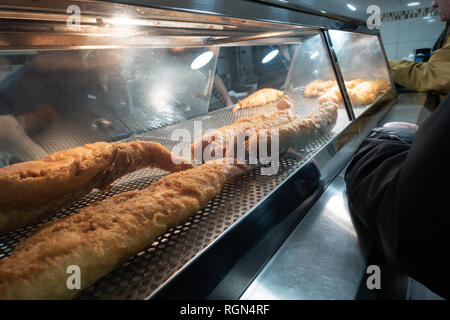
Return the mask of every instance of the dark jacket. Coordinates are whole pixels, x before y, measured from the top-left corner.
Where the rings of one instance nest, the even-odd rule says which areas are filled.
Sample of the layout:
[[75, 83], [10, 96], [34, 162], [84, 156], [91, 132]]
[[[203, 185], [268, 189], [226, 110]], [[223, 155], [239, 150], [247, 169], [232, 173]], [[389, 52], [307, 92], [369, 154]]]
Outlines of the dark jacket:
[[450, 103], [448, 96], [426, 121], [422, 124], [417, 132], [409, 129], [395, 128], [376, 128], [358, 149], [346, 172], [347, 189], [349, 205], [353, 216], [371, 235], [389, 263], [397, 269], [422, 283], [430, 289], [444, 297], [450, 298], [450, 185]]

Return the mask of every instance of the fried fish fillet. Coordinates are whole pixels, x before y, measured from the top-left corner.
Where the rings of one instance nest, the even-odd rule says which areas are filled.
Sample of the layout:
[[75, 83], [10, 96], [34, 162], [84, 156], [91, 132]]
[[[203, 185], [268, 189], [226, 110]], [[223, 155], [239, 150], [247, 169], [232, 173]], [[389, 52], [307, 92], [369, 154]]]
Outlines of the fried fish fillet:
[[344, 81], [346, 88], [347, 89], [352, 89], [358, 85], [366, 81], [367, 80], [361, 79], [357, 78], [359, 79], [355, 79], [348, 81]]
[[379, 95], [387, 91], [390, 87], [389, 82], [383, 79], [371, 81], [366, 81], [362, 82], [349, 91], [349, 97], [353, 105], [364, 105], [369, 104], [375, 100]]
[[[350, 81], [346, 81], [345, 83], [348, 95], [353, 105], [364, 105], [369, 104], [375, 100], [379, 95], [387, 91], [390, 87], [389, 82], [383, 79], [375, 80], [372, 81], [368, 80], [359, 79], [355, 79]], [[338, 86], [337, 85], [331, 88], [318, 98], [318, 103], [324, 103], [330, 101], [339, 104], [343, 105], [343, 99]]]
[[233, 108], [231, 112], [235, 112], [239, 109], [247, 108], [252, 107], [258, 106], [277, 101], [283, 95], [283, 91], [278, 90], [269, 88], [265, 88], [257, 91], [245, 98], [237, 102]]
[[161, 145], [157, 143], [144, 141], [136, 141], [132, 142], [119, 142], [115, 143], [99, 142], [55, 153], [37, 161], [32, 161], [15, 164], [0, 169], [0, 232], [6, 232], [26, 225], [56, 210], [88, 193], [95, 188], [103, 189], [116, 179], [126, 174], [145, 167], [154, 167], [173, 172], [192, 168], [192, 165], [183, 159], [173, 156], [181, 164], [177, 165], [172, 161], [172, 153]]
[[290, 96], [286, 95], [281, 98], [281, 99], [277, 104], [277, 109], [282, 110], [294, 110], [294, 105], [292, 101], [289, 97]]
[[310, 141], [315, 138], [328, 133], [333, 129], [336, 123], [338, 115], [338, 105], [331, 102], [326, 102], [318, 106], [316, 110], [304, 118], [298, 119], [289, 124], [279, 127], [279, 136], [280, 150], [285, 150], [293, 146], [298, 143], [305, 143]]
[[336, 86], [336, 81], [332, 80], [322, 80], [316, 79], [305, 86], [304, 92], [304, 96], [309, 98], [312, 97], [317, 97], [322, 95], [331, 88], [335, 86]]
[[338, 104], [343, 104], [343, 100], [340, 89], [337, 85], [332, 87], [319, 97], [318, 98], [317, 100], [319, 104], [330, 102], [332, 102]]
[[228, 177], [239, 172], [236, 166], [215, 162], [202, 165], [190, 170], [174, 173], [162, 178], [145, 189], [122, 193], [84, 208], [74, 215], [45, 225], [29, 238], [22, 241], [9, 257], [0, 260], [0, 299], [66, 299], [74, 297], [80, 290], [68, 290], [66, 283], [69, 276], [66, 272], [67, 268], [72, 265], [79, 266], [81, 273], [81, 289], [87, 288], [100, 278], [119, 266], [126, 258], [149, 246], [162, 234], [171, 228], [178, 225], [206, 206], [208, 202], [220, 192]]
[[198, 162], [203, 162], [203, 154], [211, 155], [211, 157], [232, 157], [226, 152], [233, 148], [233, 158], [236, 153], [239, 136], [245, 139], [247, 139], [254, 134], [263, 129], [267, 129], [276, 128], [284, 124], [287, 124], [299, 117], [294, 114], [292, 109], [287, 109], [283, 110], [280, 110], [267, 115], [265, 114], [257, 114], [252, 116], [240, 118], [230, 125], [219, 128], [208, 134], [206, 134], [199, 138], [191, 144], [191, 156]]
[[[307, 143], [312, 139], [331, 131], [337, 120], [337, 104], [327, 101], [322, 104], [312, 113], [304, 118], [294, 115], [292, 108], [278, 111], [268, 115], [260, 114], [254, 116], [241, 118], [231, 125], [220, 128], [196, 140], [191, 146], [192, 157], [198, 162], [203, 155], [211, 155], [211, 157], [233, 157], [238, 154], [237, 151], [238, 147], [242, 147], [247, 154], [252, 150], [256, 151], [259, 146], [259, 140], [262, 135], [268, 137], [267, 147], [271, 150], [272, 132], [278, 132], [279, 144], [279, 153], [284, 151], [300, 142]], [[239, 140], [239, 136], [244, 138]]]
[[[319, 96], [318, 101], [321, 104], [330, 101], [337, 104], [343, 104], [343, 99], [340, 90], [339, 86], [336, 83], [328, 89]], [[353, 79], [355, 80], [345, 81], [345, 86], [350, 95], [351, 90], [360, 84], [366, 81], [362, 79]]]
[[[316, 108], [316, 110], [304, 118], [298, 118], [293, 121], [278, 127], [278, 135], [279, 151], [280, 153], [299, 143], [304, 144], [308, 143], [313, 139], [319, 136], [329, 133], [334, 127], [336, 123], [338, 115], [338, 105], [332, 102], [328, 101]], [[259, 144], [260, 135], [253, 135], [247, 142], [247, 148], [248, 150], [252, 144], [256, 148]], [[273, 131], [267, 131], [267, 142], [268, 150], [270, 150], [270, 145], [273, 138]]]

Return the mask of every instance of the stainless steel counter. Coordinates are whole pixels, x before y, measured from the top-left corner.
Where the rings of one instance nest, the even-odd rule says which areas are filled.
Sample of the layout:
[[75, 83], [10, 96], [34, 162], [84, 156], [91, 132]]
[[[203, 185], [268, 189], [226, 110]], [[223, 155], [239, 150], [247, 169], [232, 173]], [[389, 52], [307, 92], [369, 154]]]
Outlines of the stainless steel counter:
[[388, 122], [401, 121], [419, 124], [428, 117], [431, 112], [428, 107], [432, 107], [427, 105], [433, 98], [426, 93], [422, 92], [410, 92], [406, 93], [402, 93], [398, 94], [398, 100], [394, 107], [390, 110], [380, 122], [380, 126]]
[[[350, 216], [345, 190], [344, 169], [331, 183], [304, 218], [254, 280], [240, 298], [244, 300], [263, 299], [356, 299], [363, 277], [366, 272], [366, 261], [360, 246], [358, 237]], [[398, 101], [379, 123], [381, 125], [387, 122], [396, 121], [405, 121], [420, 124], [430, 113], [429, 109], [425, 107], [429, 101], [427, 93], [403, 93], [398, 95]], [[409, 279], [410, 289], [404, 298], [414, 298], [414, 290], [417, 297], [437, 298], [432, 294], [423, 294], [427, 290], [423, 287], [419, 293], [413, 280]]]
[[307, 215], [243, 295], [240, 299], [353, 299], [356, 295], [365, 266], [365, 262], [358, 246], [358, 239], [350, 218], [345, 191], [345, 184], [342, 172], [329, 186]]

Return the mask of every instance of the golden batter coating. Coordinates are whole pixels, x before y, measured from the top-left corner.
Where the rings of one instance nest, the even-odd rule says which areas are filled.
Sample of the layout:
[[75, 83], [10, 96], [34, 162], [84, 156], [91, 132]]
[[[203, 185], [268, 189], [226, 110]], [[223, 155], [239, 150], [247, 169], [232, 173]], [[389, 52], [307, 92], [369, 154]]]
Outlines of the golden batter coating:
[[[311, 114], [303, 118], [293, 114], [292, 108], [277, 111], [267, 115], [259, 114], [249, 117], [245, 117], [237, 120], [231, 125], [220, 128], [209, 134], [203, 136], [195, 141], [191, 146], [191, 153], [193, 158], [200, 162], [199, 156], [205, 154], [214, 157], [236, 157], [238, 145], [248, 154], [251, 150], [258, 150], [260, 133], [265, 133], [268, 137], [268, 143], [267, 145], [270, 151], [271, 128], [279, 131], [279, 149], [280, 153], [300, 142], [307, 143], [312, 139], [328, 132], [332, 130], [337, 120], [337, 113], [338, 105], [329, 101], [322, 104]], [[238, 141], [237, 137], [240, 135], [246, 138]], [[233, 154], [227, 153], [231, 147]]]
[[312, 97], [317, 97], [322, 95], [331, 88], [337, 85], [335, 80], [322, 80], [316, 79], [305, 86], [304, 92], [304, 96], [309, 98]]
[[[338, 105], [329, 101], [322, 104], [311, 114], [303, 118], [299, 118], [289, 123], [279, 126], [278, 128], [279, 149], [280, 153], [287, 150], [289, 148], [294, 146], [298, 143], [302, 143], [304, 144], [321, 135], [329, 133], [334, 127], [336, 123], [338, 114]], [[247, 141], [247, 150], [251, 144], [258, 144], [259, 135], [255, 135]], [[270, 150], [271, 136], [271, 132], [267, 131], [268, 150]]]
[[[318, 99], [318, 102], [321, 104], [330, 101], [337, 104], [342, 104], [343, 106], [343, 99], [340, 90], [339, 86], [336, 83], [335, 85], [329, 88], [329, 89], [322, 93]], [[348, 93], [350, 96], [351, 92], [351, 89], [366, 81], [362, 79], [353, 79], [355, 80], [345, 81], [345, 85]]]
[[326, 102], [317, 107], [315, 111], [306, 117], [294, 121], [290, 124], [279, 127], [279, 136], [280, 150], [286, 150], [291, 147], [300, 142], [308, 142], [315, 138], [328, 133], [333, 129], [336, 123], [338, 114], [338, 105], [331, 102]]
[[0, 232], [6, 232], [26, 225], [56, 210], [88, 193], [95, 188], [103, 189], [116, 179], [126, 174], [145, 167], [154, 167], [173, 172], [193, 168], [191, 163], [183, 163], [181, 158], [175, 156], [173, 157], [182, 163], [176, 166], [172, 160], [172, 153], [158, 143], [143, 141], [113, 143], [101, 142], [86, 145], [52, 154], [41, 160], [20, 163], [8, 166], [0, 169], [0, 222]]
[[367, 81], [366, 80], [357, 78], [357, 79], [352, 80], [348, 81], [344, 81], [346, 88], [347, 89], [352, 89], [363, 82]]
[[257, 91], [245, 98], [237, 102], [233, 108], [231, 112], [235, 112], [239, 109], [247, 108], [252, 107], [258, 106], [277, 101], [283, 95], [283, 91], [278, 90], [269, 88], [265, 88]]
[[[236, 150], [237, 146], [237, 137], [241, 136], [247, 139], [255, 133], [262, 129], [268, 129], [275, 128], [288, 123], [299, 117], [293, 114], [292, 109], [288, 109], [284, 110], [280, 110], [267, 115], [265, 114], [257, 114], [252, 116], [240, 118], [230, 125], [222, 127], [209, 134], [204, 135], [191, 144], [191, 157], [199, 162], [203, 162], [204, 160], [202, 155], [205, 153], [214, 157], [221, 155], [221, 157], [227, 157], [227, 149], [231, 147], [234, 151], [233, 158], [237, 154]], [[199, 160], [201, 156], [202, 161]]]
[[328, 90], [322, 95], [317, 99], [318, 103], [320, 104], [324, 103], [331, 102], [338, 104], [343, 104], [343, 99], [339, 88], [336, 84], [336, 86], [334, 86]]
[[[364, 105], [372, 103], [379, 95], [387, 91], [391, 87], [388, 81], [382, 79], [370, 81], [371, 80], [355, 79], [350, 81], [346, 81], [345, 83], [348, 95], [353, 105]], [[318, 103], [324, 103], [330, 101], [339, 104], [343, 105], [343, 99], [338, 86], [337, 85], [331, 88], [318, 98]]]
[[294, 110], [294, 105], [292, 101], [289, 97], [290, 96], [286, 95], [281, 98], [281, 99], [277, 104], [277, 109], [282, 110]]
[[371, 81], [366, 81], [359, 84], [349, 91], [349, 97], [353, 105], [364, 105], [372, 103], [379, 95], [389, 90], [390, 86], [389, 82], [383, 79]]
[[77, 265], [81, 272], [81, 289], [87, 288], [100, 278], [119, 266], [128, 257], [151, 245], [159, 236], [171, 228], [178, 225], [207, 205], [209, 201], [219, 193], [227, 179], [241, 170], [235, 166], [217, 162], [211, 162], [186, 171], [171, 174], [162, 178], [145, 189], [122, 193], [82, 209], [78, 213], [55, 222], [46, 224], [31, 237], [22, 241], [9, 257], [0, 260], [0, 299], [66, 299], [74, 297], [80, 290], [68, 290], [66, 282], [70, 275], [65, 272], [69, 265]]

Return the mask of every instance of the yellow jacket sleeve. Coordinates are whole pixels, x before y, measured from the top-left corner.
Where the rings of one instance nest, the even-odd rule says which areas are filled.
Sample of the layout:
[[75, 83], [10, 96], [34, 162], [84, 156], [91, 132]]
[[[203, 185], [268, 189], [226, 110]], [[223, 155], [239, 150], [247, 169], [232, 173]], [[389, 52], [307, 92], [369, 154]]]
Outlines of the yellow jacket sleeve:
[[450, 38], [448, 35], [446, 41], [443, 47], [435, 51], [431, 56], [428, 62], [417, 62], [389, 60], [389, 64], [394, 82], [411, 89], [418, 91], [433, 91], [445, 94], [450, 93]]

